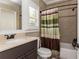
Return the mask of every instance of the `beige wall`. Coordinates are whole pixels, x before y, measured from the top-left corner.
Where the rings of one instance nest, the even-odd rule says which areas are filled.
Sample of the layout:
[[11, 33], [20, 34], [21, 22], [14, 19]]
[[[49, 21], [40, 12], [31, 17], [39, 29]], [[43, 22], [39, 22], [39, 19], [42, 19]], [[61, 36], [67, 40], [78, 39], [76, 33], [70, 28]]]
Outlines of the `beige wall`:
[[34, 2], [38, 5], [39, 5], [39, 0], [31, 0]]
[[43, 1], [44, 0], [39, 0], [40, 11], [45, 10], [47, 6]]
[[70, 0], [68, 1], [62, 2], [60, 3], [47, 5], [46, 9], [53, 8], [53, 7], [65, 5], [77, 3], [77, 1], [75, 0]]
[[26, 36], [38, 37], [39, 37], [39, 32], [28, 32], [30, 33], [26, 33]]
[[17, 18], [16, 22], [17, 26], [16, 24], [17, 28], [18, 30], [20, 26], [18, 25], [20, 25], [19, 22], [20, 24], [19, 20], [20, 10], [20, 6], [16, 4], [12, 3], [8, 4], [4, 4], [0, 3], [0, 8], [6, 8], [11, 10], [16, 11], [17, 16], [15, 17], [17, 17], [16, 20]]
[[[76, 25], [77, 27], [76, 22], [77, 24], [76, 20], [77, 22], [76, 15], [76, 10], [78, 9], [75, 9], [75, 11], [72, 11], [72, 9], [69, 9], [65, 10], [59, 11], [59, 17], [64, 16], [66, 16], [75, 15], [70, 17], [65, 17], [59, 18], [60, 31], [61, 35], [61, 40], [62, 42], [71, 43], [72, 42], [75, 37], [76, 39], [77, 34], [76, 36]], [[76, 3], [76, 0], [72, 0], [72, 1], [65, 2], [58, 4], [53, 4], [55, 5], [52, 4], [47, 6], [47, 9], [52, 8], [58, 6], [65, 5], [72, 4]], [[75, 7], [76, 5], [75, 6], [71, 6], [63, 7], [59, 7], [59, 10], [67, 8]]]
[[31, 0], [34, 2], [38, 5], [39, 5], [40, 9], [40, 11], [43, 10], [45, 10], [47, 6], [43, 1], [44, 0]]
[[33, 0], [38, 6], [39, 4], [40, 10], [40, 11], [43, 10], [45, 10], [47, 6], [43, 1], [44, 0]]

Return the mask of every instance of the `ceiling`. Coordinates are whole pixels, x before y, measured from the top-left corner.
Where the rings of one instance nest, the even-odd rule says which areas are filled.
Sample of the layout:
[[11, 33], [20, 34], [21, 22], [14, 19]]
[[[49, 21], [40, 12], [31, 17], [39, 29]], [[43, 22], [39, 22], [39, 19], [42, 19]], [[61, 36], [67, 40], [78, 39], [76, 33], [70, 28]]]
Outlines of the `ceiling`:
[[9, 0], [20, 5], [21, 4], [21, 0]]
[[0, 3], [6, 3], [4, 4], [15, 3], [21, 5], [21, 0], [0, 0]]
[[68, 0], [43, 0], [47, 5], [57, 3], [66, 1]]

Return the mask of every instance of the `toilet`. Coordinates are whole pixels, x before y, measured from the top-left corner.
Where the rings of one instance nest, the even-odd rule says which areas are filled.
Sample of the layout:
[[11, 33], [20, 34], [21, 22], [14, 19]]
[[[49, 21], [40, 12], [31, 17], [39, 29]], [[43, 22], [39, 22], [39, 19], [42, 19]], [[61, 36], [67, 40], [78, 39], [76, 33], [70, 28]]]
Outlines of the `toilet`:
[[[50, 56], [51, 58], [52, 52], [51, 50], [47, 48], [41, 47], [41, 42], [39, 38], [38, 39], [38, 52], [37, 50], [38, 54], [38, 59], [48, 59]], [[40, 47], [40, 48], [39, 49], [39, 47]]]
[[38, 55], [39, 55], [38, 59], [40, 57], [42, 59], [49, 59], [47, 58], [51, 57], [52, 53], [50, 49], [42, 47], [41, 46], [38, 50]]

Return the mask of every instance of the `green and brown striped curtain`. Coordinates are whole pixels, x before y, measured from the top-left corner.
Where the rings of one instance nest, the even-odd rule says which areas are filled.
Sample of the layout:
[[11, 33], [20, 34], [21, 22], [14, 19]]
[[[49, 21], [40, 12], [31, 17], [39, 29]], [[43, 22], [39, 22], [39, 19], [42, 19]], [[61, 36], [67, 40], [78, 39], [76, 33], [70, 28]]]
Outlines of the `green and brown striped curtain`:
[[41, 37], [50, 38], [56, 39], [60, 39], [59, 26], [58, 12], [58, 8], [54, 8], [56, 9], [52, 9], [44, 11], [41, 12]]

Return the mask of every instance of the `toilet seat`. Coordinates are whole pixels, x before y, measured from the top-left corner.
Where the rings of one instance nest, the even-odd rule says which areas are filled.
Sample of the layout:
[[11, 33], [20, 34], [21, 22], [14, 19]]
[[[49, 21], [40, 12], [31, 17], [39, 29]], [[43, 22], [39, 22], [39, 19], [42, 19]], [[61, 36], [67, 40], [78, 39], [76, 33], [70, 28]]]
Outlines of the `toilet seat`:
[[42, 57], [50, 57], [51, 55], [52, 54], [50, 49], [41, 47], [41, 48], [38, 49], [38, 55], [40, 55]]

